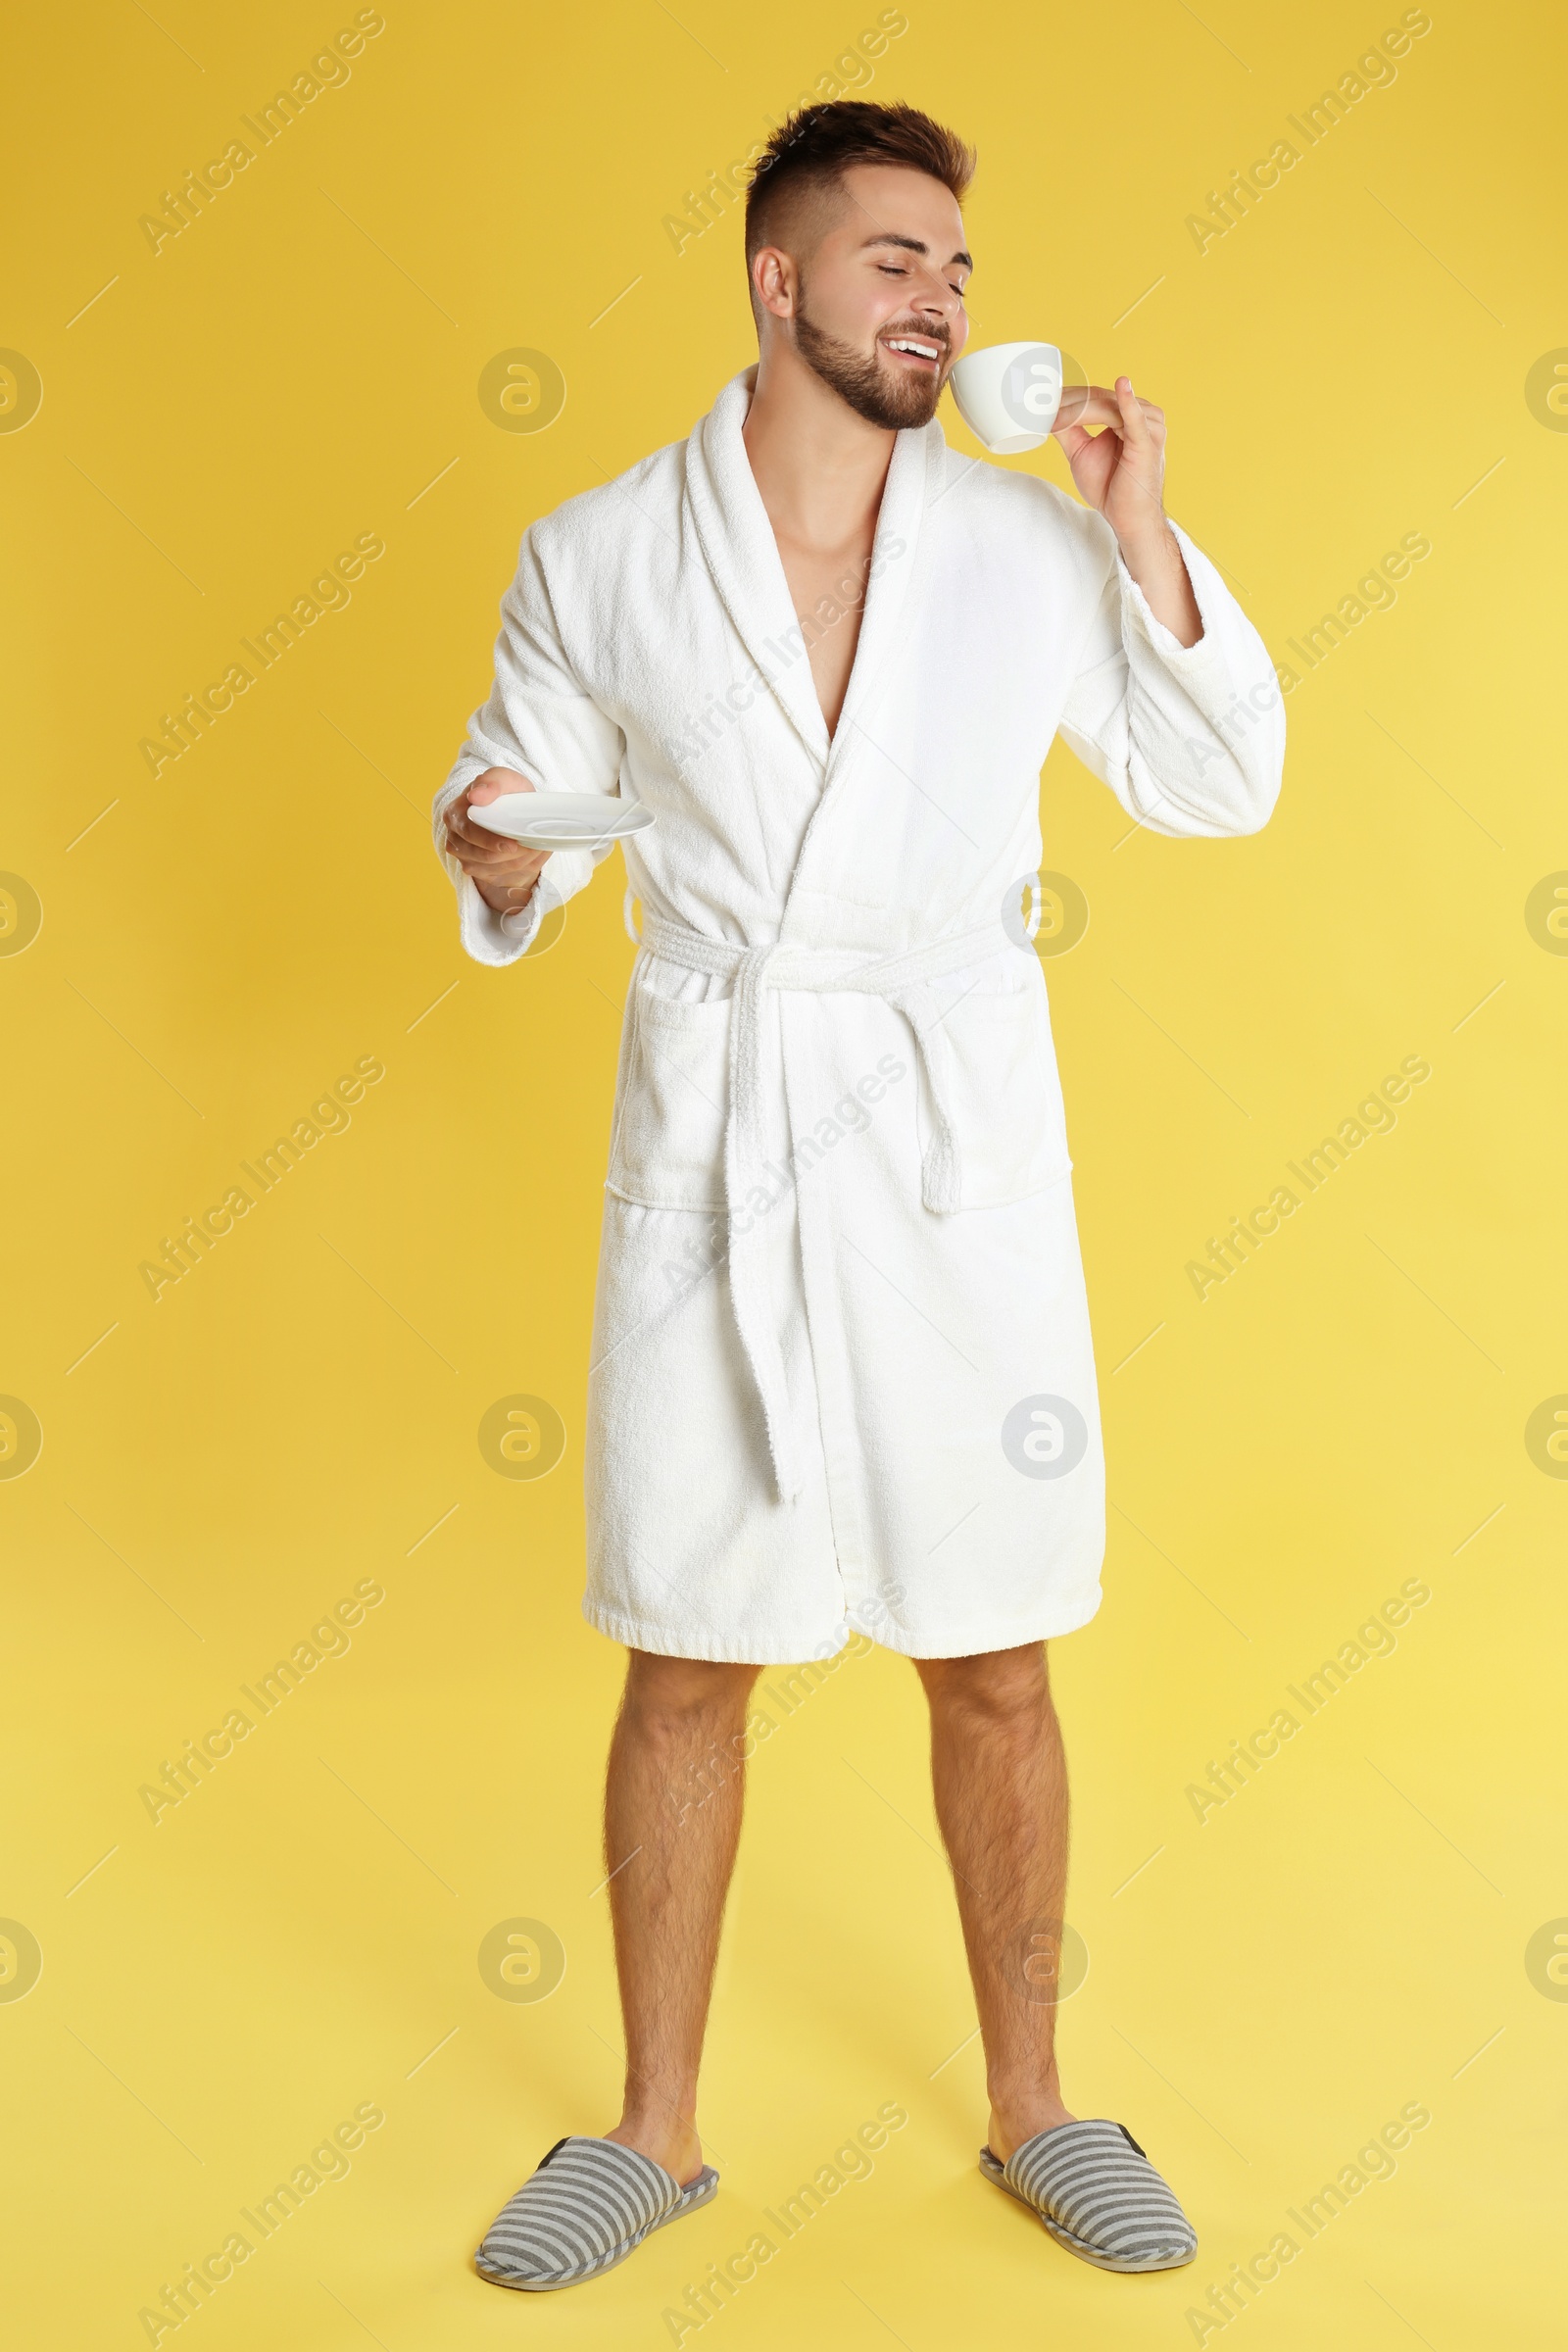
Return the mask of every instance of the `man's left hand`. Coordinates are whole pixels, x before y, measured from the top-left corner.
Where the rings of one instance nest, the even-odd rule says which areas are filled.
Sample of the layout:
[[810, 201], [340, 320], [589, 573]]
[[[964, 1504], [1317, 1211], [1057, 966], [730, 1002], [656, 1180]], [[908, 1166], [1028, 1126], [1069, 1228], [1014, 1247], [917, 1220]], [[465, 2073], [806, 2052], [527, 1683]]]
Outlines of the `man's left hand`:
[[1063, 449], [1079, 495], [1112, 526], [1126, 565], [1155, 614], [1187, 647], [1199, 642], [1203, 629], [1183, 558], [1165, 516], [1162, 502], [1166, 426], [1163, 409], [1136, 395], [1129, 377], [1119, 376], [1112, 390], [1095, 385], [1066, 389], [1054, 432]]

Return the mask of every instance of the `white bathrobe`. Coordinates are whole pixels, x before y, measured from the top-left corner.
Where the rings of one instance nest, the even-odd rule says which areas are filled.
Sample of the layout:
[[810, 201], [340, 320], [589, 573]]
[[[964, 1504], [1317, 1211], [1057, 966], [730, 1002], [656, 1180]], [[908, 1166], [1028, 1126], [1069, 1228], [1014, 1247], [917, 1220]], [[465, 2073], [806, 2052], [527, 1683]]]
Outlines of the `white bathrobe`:
[[[1102, 519], [1042, 480], [951, 452], [938, 422], [897, 435], [848, 698], [830, 741], [775, 544], [741, 436], [756, 370], [745, 371], [691, 435], [531, 525], [503, 610], [494, 686], [433, 808], [437, 845], [447, 803], [487, 766], [514, 768], [544, 791], [617, 793], [658, 812], [623, 852], [643, 925], [625, 1011], [608, 1176], [585, 1437], [589, 1622], [619, 1642], [658, 1653], [768, 1664], [833, 1656], [855, 1629], [910, 1657], [972, 1654], [1068, 1633], [1098, 1609], [1104, 1535], [1104, 1464], [1064, 1116], [1042, 967], [1017, 912], [1041, 859], [1039, 771], [1057, 731], [1133, 817], [1160, 835], [1232, 836], [1262, 827], [1280, 789], [1285, 722], [1271, 661], [1213, 567], [1178, 529], [1204, 630], [1189, 650], [1153, 617]], [[497, 919], [452, 858], [465, 949], [482, 963], [511, 963], [598, 862], [585, 852], [557, 852], [522, 915]]]

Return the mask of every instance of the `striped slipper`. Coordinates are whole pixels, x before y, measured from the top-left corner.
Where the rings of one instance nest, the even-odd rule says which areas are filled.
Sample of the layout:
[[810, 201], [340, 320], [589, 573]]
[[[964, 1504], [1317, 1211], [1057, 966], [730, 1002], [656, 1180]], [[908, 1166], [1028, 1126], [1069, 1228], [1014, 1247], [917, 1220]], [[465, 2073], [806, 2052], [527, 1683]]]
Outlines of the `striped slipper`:
[[1048, 2232], [1060, 2244], [1094, 2266], [1117, 2273], [1144, 2273], [1179, 2267], [1195, 2259], [1198, 2239], [1178, 2200], [1124, 2126], [1104, 2119], [1078, 2120], [1038, 2133], [1021, 2144], [1003, 2165], [988, 2146], [980, 2150], [979, 2166], [986, 2178], [1036, 2212]]
[[615, 2141], [588, 2136], [567, 2136], [557, 2142], [492, 2225], [475, 2256], [475, 2268], [491, 2282], [526, 2291], [545, 2291], [591, 2279], [618, 2265], [655, 2230], [710, 2200], [719, 2184], [717, 2173], [708, 2165], [684, 2187], [656, 2161]]

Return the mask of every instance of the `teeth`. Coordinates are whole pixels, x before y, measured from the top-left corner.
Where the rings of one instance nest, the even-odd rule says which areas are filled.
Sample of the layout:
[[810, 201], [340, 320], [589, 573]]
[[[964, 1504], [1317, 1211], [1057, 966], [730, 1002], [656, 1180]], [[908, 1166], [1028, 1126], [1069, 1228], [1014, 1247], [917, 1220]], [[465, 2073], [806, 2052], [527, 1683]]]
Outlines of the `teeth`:
[[910, 339], [896, 338], [890, 340], [890, 347], [908, 352], [916, 356], [935, 360], [940, 357], [939, 348], [933, 345], [923, 344]]

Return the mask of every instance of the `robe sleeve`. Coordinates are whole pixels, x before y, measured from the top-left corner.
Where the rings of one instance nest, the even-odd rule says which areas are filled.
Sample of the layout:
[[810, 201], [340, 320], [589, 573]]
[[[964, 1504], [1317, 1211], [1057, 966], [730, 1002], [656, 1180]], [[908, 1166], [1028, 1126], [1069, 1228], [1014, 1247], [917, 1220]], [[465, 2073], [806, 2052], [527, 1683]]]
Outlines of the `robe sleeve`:
[[1174, 523], [1204, 631], [1190, 649], [1156, 618], [1122, 560], [1111, 530], [1099, 515], [1077, 508], [1097, 547], [1103, 577], [1100, 597], [1058, 728], [1077, 757], [1109, 787], [1124, 809], [1152, 831], [1168, 836], [1232, 836], [1259, 831], [1274, 809], [1282, 778], [1285, 739], [1283, 700], [1269, 653], [1214, 566]]
[[458, 892], [461, 945], [474, 960], [500, 967], [525, 955], [546, 917], [587, 884], [596, 865], [612, 854], [612, 844], [597, 851], [558, 850], [549, 856], [526, 906], [514, 915], [497, 915], [460, 864], [441, 848], [446, 808], [480, 774], [494, 765], [517, 770], [540, 791], [616, 794], [625, 741], [621, 728], [588, 696], [563, 647], [545, 572], [531, 531], [523, 537], [516, 574], [501, 604], [502, 625], [496, 642], [494, 680], [488, 700], [470, 718], [464, 747], [432, 805], [432, 833], [438, 857]]

